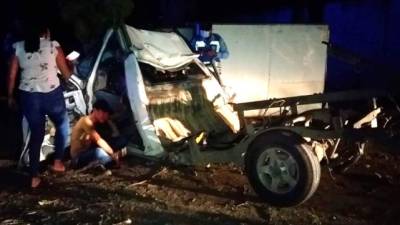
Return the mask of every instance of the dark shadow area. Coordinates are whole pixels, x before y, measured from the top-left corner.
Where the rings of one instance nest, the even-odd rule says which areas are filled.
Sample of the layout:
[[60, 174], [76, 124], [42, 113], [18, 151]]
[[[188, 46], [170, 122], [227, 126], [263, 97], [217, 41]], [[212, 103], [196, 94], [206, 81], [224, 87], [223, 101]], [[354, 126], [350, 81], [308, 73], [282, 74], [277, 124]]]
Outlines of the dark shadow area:
[[[142, 159], [136, 159], [128, 158], [123, 160], [127, 163], [127, 167], [125, 167], [115, 172], [113, 175], [114, 176], [120, 179], [129, 181], [134, 182], [138, 182], [145, 181], [150, 179], [156, 174], [161, 171], [163, 167], [162, 164], [157, 163], [150, 161]], [[130, 167], [135, 165], [137, 168], [137, 165], [140, 165], [139, 169], [135, 168], [135, 170], [131, 169]]]
[[138, 221], [141, 225], [160, 224], [171, 224], [178, 225], [182, 224], [201, 225], [207, 224], [212, 225], [227, 225], [225, 224], [234, 225], [248, 224], [259, 225], [263, 225], [270, 224], [264, 222], [246, 219], [238, 219], [232, 216], [215, 213], [194, 212], [190, 215], [181, 214], [175, 213], [159, 212], [150, 210], [146, 210], [142, 215], [142, 216]]
[[17, 168], [11, 167], [9, 168], [0, 168], [0, 176], [2, 180], [2, 182], [0, 182], [0, 190], [8, 191], [12, 192], [16, 192], [22, 189], [23, 190], [28, 190], [29, 185], [30, 183], [29, 176], [25, 173], [16, 169]]
[[[115, 171], [112, 177], [93, 176], [92, 174], [77, 174], [73, 171], [69, 171], [62, 176], [44, 174], [47, 184], [35, 191], [25, 188], [28, 180], [26, 176], [12, 168], [0, 169], [0, 176], [7, 181], [0, 184], [1, 194], [15, 195], [13, 201], [1, 201], [2, 213], [0, 213], [0, 222], [4, 220], [15, 221], [19, 223], [42, 224], [65, 224], [92, 223], [115, 224], [130, 218], [136, 224], [191, 224], [198, 225], [209, 224], [213, 225], [232, 224], [265, 224], [260, 218], [254, 219], [236, 217], [229, 214], [204, 212], [191, 208], [181, 208], [177, 206], [171, 207], [171, 203], [162, 201], [151, 195], [138, 194], [134, 189], [130, 188], [127, 184], [144, 179], [151, 179], [149, 184], [163, 185], [168, 188], [172, 186], [151, 177], [161, 166], [154, 166], [147, 168], [149, 172], [140, 176], [129, 175], [129, 169], [126, 174]], [[265, 208], [255, 208], [256, 212], [265, 219], [269, 219], [269, 211]], [[184, 177], [191, 176], [191, 169], [185, 168], [180, 168]], [[178, 190], [200, 191], [202, 194], [203, 188], [196, 189], [184, 188], [177, 186]], [[217, 191], [209, 190], [204, 190], [205, 193], [218, 196]], [[238, 194], [232, 193], [231, 196], [221, 195], [221, 197], [232, 197]], [[79, 175], [79, 179], [74, 178]]]
[[379, 175], [373, 174], [365, 174], [357, 172], [350, 171], [343, 174], [342, 175], [352, 181], [363, 184], [364, 187], [368, 189], [368, 188], [372, 188], [380, 186], [388, 186], [393, 185], [387, 179], [377, 176]]
[[[234, 187], [235, 191], [228, 191], [223, 188], [222, 190], [218, 190], [214, 185], [216, 185], [208, 183], [207, 180], [200, 179], [208, 176], [205, 171], [201, 169], [197, 173], [195, 168], [186, 166], [182, 166], [172, 165], [168, 164], [165, 168], [170, 171], [176, 170], [180, 172], [174, 176], [183, 182], [179, 183], [179, 184], [170, 179], [167, 180], [154, 175], [150, 180], [149, 179], [146, 183], [163, 187], [180, 190], [192, 192], [196, 194], [204, 194], [216, 197], [235, 201], [237, 205], [238, 204], [248, 202], [259, 203], [263, 203], [262, 199], [253, 193], [252, 195], [243, 193], [244, 192], [243, 187]], [[219, 186], [230, 186], [229, 182], [228, 184], [217, 185]], [[210, 177], [212, 172], [210, 170]]]
[[182, 185], [173, 184], [173, 183], [167, 181], [155, 179], [150, 180], [148, 183], [159, 186], [188, 191], [195, 193], [199, 193], [203, 194], [210, 195], [221, 198], [233, 200], [238, 204], [243, 203], [248, 201], [257, 203], [261, 203], [263, 202], [258, 196], [254, 195], [244, 195], [242, 191], [235, 192], [231, 192], [221, 191], [207, 187], [201, 186], [195, 188], [191, 187], [186, 187]]

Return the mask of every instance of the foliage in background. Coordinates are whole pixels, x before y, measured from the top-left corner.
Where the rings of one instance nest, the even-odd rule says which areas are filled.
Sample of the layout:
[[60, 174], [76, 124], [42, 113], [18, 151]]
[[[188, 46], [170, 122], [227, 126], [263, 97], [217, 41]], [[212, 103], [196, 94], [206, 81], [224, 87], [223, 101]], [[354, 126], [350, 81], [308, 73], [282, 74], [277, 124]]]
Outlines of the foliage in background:
[[76, 37], [85, 42], [97, 37], [103, 33], [108, 28], [120, 25], [126, 17], [130, 15], [133, 9], [133, 0], [58, 0], [59, 7], [61, 12], [62, 19], [73, 27]]

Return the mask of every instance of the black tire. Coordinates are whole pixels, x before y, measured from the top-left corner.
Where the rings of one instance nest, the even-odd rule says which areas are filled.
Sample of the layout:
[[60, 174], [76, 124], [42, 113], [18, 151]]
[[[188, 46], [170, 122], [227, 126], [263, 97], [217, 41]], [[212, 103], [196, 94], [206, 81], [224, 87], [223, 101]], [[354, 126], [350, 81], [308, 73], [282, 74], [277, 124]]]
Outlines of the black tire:
[[[245, 167], [249, 181], [254, 190], [261, 198], [272, 206], [287, 207], [298, 205], [304, 202], [311, 197], [318, 187], [321, 173], [319, 161], [312, 151], [310, 146], [306, 144], [300, 136], [292, 132], [284, 131], [270, 131], [261, 134], [249, 145], [245, 159]], [[272, 190], [265, 185], [265, 180], [273, 180], [272, 176], [266, 173], [259, 176], [258, 167], [261, 159], [261, 163], [269, 164], [272, 162], [268, 158], [268, 153], [279, 149], [278, 154], [284, 153], [290, 160], [298, 165], [294, 167], [298, 170], [292, 174], [296, 177], [296, 181], [291, 188], [289, 183], [288, 191], [280, 192]], [[282, 165], [278, 168], [278, 173], [290, 173], [290, 167], [282, 171]], [[266, 156], [265, 160], [260, 158]]]

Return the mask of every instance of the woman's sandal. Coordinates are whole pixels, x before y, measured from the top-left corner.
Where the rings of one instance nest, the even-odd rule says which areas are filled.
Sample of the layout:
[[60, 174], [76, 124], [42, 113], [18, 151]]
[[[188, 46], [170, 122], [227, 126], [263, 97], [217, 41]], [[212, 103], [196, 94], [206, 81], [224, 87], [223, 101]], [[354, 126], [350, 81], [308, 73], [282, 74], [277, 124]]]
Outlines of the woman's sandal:
[[64, 173], [65, 172], [65, 168], [63, 169], [57, 169], [53, 166], [49, 166], [50, 171], [54, 173]]
[[[59, 173], [63, 173], [67, 170], [66, 169], [63, 163], [59, 162], [55, 162], [52, 166], [49, 167], [52, 172]], [[54, 166], [57, 165], [59, 166]]]

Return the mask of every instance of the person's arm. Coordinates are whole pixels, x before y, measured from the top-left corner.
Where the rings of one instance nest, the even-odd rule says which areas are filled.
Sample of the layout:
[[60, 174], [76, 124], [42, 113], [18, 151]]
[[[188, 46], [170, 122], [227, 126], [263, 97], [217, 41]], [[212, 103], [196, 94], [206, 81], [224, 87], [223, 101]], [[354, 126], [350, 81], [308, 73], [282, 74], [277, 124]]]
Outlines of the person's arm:
[[64, 79], [64, 80], [68, 80], [72, 74], [72, 73], [69, 67], [68, 67], [64, 53], [61, 47], [56, 47], [57, 51], [56, 62], [59, 69]]
[[196, 44], [197, 38], [195, 35], [190, 41], [190, 47], [192, 51], [192, 52], [197, 53], [198, 53], [197, 49], [196, 48]]
[[119, 157], [117, 153], [113, 151], [113, 150], [109, 144], [102, 138], [101, 137], [94, 129], [90, 135], [91, 137], [95, 142], [96, 144], [104, 150], [105, 150], [108, 155], [117, 163], [119, 163]]
[[225, 59], [229, 57], [229, 52], [226, 44], [224, 40], [221, 36], [216, 34], [220, 45], [220, 49], [217, 56], [220, 59]]
[[16, 79], [18, 71], [19, 65], [18, 59], [16, 55], [14, 54], [11, 58], [10, 63], [9, 70], [7, 87], [8, 101], [8, 105], [11, 107], [15, 102], [14, 95], [13, 97], [14, 92]]
[[97, 145], [103, 149], [111, 156], [113, 156], [114, 152], [113, 150], [107, 142], [99, 135], [97, 131], [93, 130], [89, 133], [91, 140], [97, 144]]

